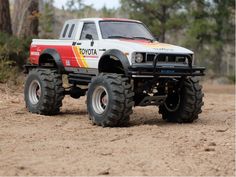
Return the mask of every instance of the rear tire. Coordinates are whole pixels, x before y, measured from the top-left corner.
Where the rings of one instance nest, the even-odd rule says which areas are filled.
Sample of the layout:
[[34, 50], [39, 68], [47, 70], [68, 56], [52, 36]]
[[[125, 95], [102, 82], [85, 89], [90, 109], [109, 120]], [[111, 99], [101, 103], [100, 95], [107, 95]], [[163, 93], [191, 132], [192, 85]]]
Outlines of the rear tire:
[[[169, 100], [173, 102], [171, 103], [166, 103], [162, 105], [159, 106], [159, 113], [162, 114], [162, 118], [170, 122], [187, 123], [191, 123], [195, 120], [198, 119], [198, 115], [203, 111], [201, 109], [204, 104], [203, 102], [203, 98], [204, 94], [202, 92], [202, 87], [199, 83], [199, 81], [195, 78], [188, 78], [190, 79], [186, 79], [183, 81], [183, 85], [179, 93], [180, 94], [172, 94], [172, 96], [168, 95], [167, 100]], [[170, 105], [172, 106], [167, 106]]]
[[105, 127], [123, 126], [128, 124], [130, 114], [132, 114], [132, 108], [134, 104], [133, 99], [134, 94], [131, 89], [130, 85], [127, 78], [123, 78], [122, 75], [114, 74], [108, 74], [100, 73], [97, 77], [93, 78], [88, 90], [87, 95], [87, 107], [90, 118], [94, 124]]
[[41, 69], [34, 69], [30, 71], [26, 80], [24, 92], [24, 97], [26, 105], [26, 107], [30, 112], [43, 115], [55, 115], [59, 113], [60, 112], [60, 108], [62, 105], [62, 101], [64, 97], [64, 89], [62, 85], [62, 76], [55, 71], [57, 70]]
[[65, 90], [63, 86], [62, 75], [60, 74], [58, 74], [57, 70], [52, 70], [54, 71], [50, 71], [52, 72], [55, 89], [55, 93], [54, 102], [53, 108], [52, 115], [55, 115], [59, 113], [60, 111], [61, 106], [62, 108], [62, 102], [65, 96], [64, 92]]

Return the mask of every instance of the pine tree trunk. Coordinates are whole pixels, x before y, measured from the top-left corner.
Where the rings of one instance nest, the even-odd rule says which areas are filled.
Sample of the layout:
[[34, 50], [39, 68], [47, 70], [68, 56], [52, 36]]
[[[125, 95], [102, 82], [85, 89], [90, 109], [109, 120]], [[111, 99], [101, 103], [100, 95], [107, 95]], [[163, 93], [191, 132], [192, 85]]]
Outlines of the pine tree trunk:
[[37, 0], [17, 0], [14, 5], [13, 20], [13, 33], [17, 36], [21, 37], [36, 36], [38, 35], [38, 29], [39, 21], [38, 17], [39, 13], [39, 1]]
[[17, 33], [20, 21], [22, 17], [22, 12], [21, 8], [22, 9], [24, 4], [23, 4], [22, 0], [16, 0], [15, 2], [14, 0], [14, 5], [12, 17], [12, 30], [14, 35], [17, 35]]
[[161, 7], [161, 16], [162, 14], [160, 22], [161, 23], [161, 27], [160, 32], [161, 30], [160, 38], [160, 42], [164, 42], [163, 43], [165, 42], [166, 30], [166, 23], [167, 19], [166, 21], [167, 15], [166, 8], [163, 4]]
[[0, 0], [0, 31], [7, 32], [5, 33], [12, 34], [11, 23], [10, 13], [9, 2], [8, 0]]

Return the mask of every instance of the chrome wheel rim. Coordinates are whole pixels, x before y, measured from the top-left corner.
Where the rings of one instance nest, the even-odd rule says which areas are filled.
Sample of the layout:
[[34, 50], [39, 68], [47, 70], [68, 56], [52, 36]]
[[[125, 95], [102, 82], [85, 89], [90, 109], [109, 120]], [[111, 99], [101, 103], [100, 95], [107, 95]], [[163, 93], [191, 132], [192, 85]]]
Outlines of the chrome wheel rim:
[[92, 100], [92, 105], [94, 110], [97, 114], [101, 114], [104, 113], [107, 108], [109, 101], [108, 97], [108, 93], [105, 87], [101, 86], [100, 86], [96, 88], [93, 93]]
[[35, 80], [33, 80], [30, 85], [29, 88], [29, 99], [31, 103], [31, 104], [36, 105], [39, 101], [41, 94], [41, 87], [39, 81]]

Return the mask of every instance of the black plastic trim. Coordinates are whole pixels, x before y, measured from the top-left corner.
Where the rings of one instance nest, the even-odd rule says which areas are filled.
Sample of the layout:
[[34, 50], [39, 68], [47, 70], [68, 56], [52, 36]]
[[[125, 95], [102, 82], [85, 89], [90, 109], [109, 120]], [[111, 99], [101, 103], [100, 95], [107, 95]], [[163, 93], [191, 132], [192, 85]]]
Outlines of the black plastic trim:
[[33, 65], [28, 63], [24, 65], [24, 71], [23, 72], [24, 74], [28, 74], [31, 69], [36, 68], [39, 66], [37, 65]]
[[146, 76], [203, 76], [205, 75], [204, 70], [205, 72], [205, 68], [204, 67], [188, 66], [157, 66], [153, 67], [153, 65], [141, 65], [135, 64], [129, 67], [129, 74], [132, 78], [132, 74], [133, 75], [139, 76], [137, 75]]
[[91, 83], [92, 77], [96, 76], [97, 75], [89, 74], [68, 74], [68, 80], [70, 84], [77, 85], [89, 85], [87, 84]]
[[61, 73], [65, 73], [65, 69], [63, 64], [61, 60], [61, 58], [58, 52], [54, 49], [47, 48], [49, 49], [45, 49], [41, 54], [39, 58], [39, 64], [40, 62], [40, 61], [43, 55], [47, 54], [52, 56], [57, 66], [58, 72]]
[[128, 76], [129, 73], [128, 70], [130, 66], [130, 64], [126, 55], [122, 52], [116, 49], [109, 49], [111, 50], [107, 50], [102, 56], [99, 62], [98, 68], [102, 67], [100, 66], [101, 64], [102, 58], [109, 56], [112, 57], [110, 56], [114, 57], [121, 62], [122, 65], [126, 76]]

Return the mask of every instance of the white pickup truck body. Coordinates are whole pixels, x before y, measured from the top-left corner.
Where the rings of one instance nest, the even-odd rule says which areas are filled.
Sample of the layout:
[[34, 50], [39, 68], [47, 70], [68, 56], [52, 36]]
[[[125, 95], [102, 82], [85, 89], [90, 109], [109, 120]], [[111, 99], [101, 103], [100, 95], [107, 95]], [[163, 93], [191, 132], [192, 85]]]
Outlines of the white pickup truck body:
[[[110, 23], [117, 23], [138, 24], [144, 28], [149, 32], [147, 28], [140, 21], [124, 19], [114, 19], [90, 18], [88, 19], [84, 19], [76, 20], [78, 19], [69, 20], [66, 22], [63, 28], [59, 39], [52, 40], [42, 39], [34, 39], [31, 46], [30, 61], [33, 64], [39, 64], [39, 58], [42, 53], [47, 49], [53, 49], [60, 55], [60, 59], [66, 71], [72, 71], [76, 68], [98, 69], [100, 60], [103, 55], [106, 51], [115, 49], [120, 51], [125, 54], [131, 67], [135, 62], [135, 53], [141, 53], [145, 55], [159, 54], [171, 54], [183, 56], [193, 56], [193, 52], [185, 48], [173, 45], [158, 42], [153, 38], [150, 40], [136, 38], [132, 39], [127, 37], [104, 38], [101, 27], [101, 22]], [[92, 39], [87, 39], [83, 33], [84, 33], [83, 29], [87, 27], [84, 25], [89, 25], [94, 27], [96, 31], [96, 38]], [[170, 65], [183, 66], [187, 64], [187, 61], [180, 62], [176, 61], [170, 62], [167, 58], [160, 63], [163, 66]], [[149, 65], [153, 63], [154, 57], [148, 61], [144, 62], [140, 63]], [[119, 32], [115, 31], [116, 35]], [[151, 32], [149, 37], [152, 37]], [[128, 31], [130, 29], [125, 29]]]

